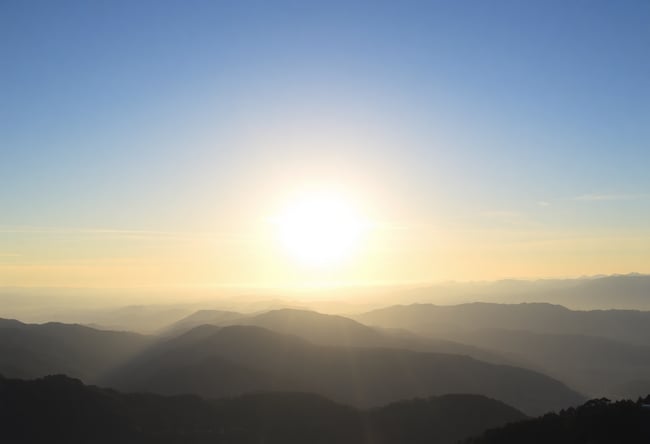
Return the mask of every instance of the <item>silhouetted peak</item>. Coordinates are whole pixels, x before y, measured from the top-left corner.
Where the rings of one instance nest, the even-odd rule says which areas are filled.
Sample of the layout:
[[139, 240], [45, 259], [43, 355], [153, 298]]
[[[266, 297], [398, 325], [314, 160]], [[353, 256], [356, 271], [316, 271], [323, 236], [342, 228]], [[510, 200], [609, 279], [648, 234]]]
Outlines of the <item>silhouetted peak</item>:
[[19, 328], [27, 326], [28, 324], [19, 321], [14, 319], [10, 319], [0, 318], [0, 328]]

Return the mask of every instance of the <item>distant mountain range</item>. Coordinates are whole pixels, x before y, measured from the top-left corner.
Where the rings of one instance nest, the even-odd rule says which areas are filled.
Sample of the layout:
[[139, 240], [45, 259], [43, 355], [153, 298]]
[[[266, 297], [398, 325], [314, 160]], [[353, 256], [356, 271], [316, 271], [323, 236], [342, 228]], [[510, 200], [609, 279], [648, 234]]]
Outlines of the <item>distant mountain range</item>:
[[[336, 345], [321, 345], [291, 334], [285, 334], [250, 325], [238, 325], [223, 327], [204, 325], [178, 336], [157, 338], [130, 333], [98, 330], [77, 325], [57, 324], [27, 324], [10, 320], [0, 320], [0, 371], [9, 377], [35, 377], [64, 372], [87, 381], [128, 390], [145, 390], [165, 394], [193, 393], [213, 397], [231, 396], [259, 390], [275, 390], [312, 392], [355, 406], [370, 407], [413, 397], [460, 393], [477, 393], [496, 398], [532, 414], [581, 402], [583, 398], [562, 384], [541, 374], [516, 367], [492, 364], [458, 354], [419, 352], [396, 347], [400, 340], [346, 318], [301, 311], [282, 310], [269, 312], [250, 319], [278, 329], [300, 333], [315, 340]], [[432, 347], [424, 339], [422, 347]], [[458, 346], [468, 350], [480, 349]]]
[[517, 304], [528, 302], [543, 302], [562, 305], [574, 309], [584, 310], [609, 309], [650, 310], [650, 275], [634, 273], [624, 275], [594, 276], [580, 278], [525, 280], [514, 279], [485, 282], [449, 282], [408, 289], [397, 289], [381, 298], [384, 305], [399, 303], [407, 304], [414, 303], [458, 304], [479, 301], [484, 302]]
[[650, 275], [632, 273], [627, 275], [595, 276], [569, 279], [507, 280], [480, 282], [450, 282], [419, 286], [360, 286], [296, 291], [269, 288], [265, 289], [235, 288], [229, 290], [165, 289], [118, 290], [83, 288], [38, 288], [0, 287], [0, 316], [35, 322], [57, 321], [67, 323], [78, 323], [104, 329], [133, 331], [148, 334], [153, 333], [201, 309], [214, 309], [252, 314], [283, 308], [301, 309], [349, 315], [397, 304], [429, 303], [452, 305], [475, 302], [483, 302], [517, 304], [527, 302], [543, 302], [561, 305], [572, 309], [585, 310], [603, 309], [650, 310]]
[[304, 391], [322, 395], [336, 401], [364, 408], [409, 398], [456, 393], [475, 393], [501, 400], [531, 415], [580, 403], [584, 395], [622, 397], [644, 393], [650, 386], [650, 312], [623, 310], [574, 311], [552, 304], [501, 304], [477, 303], [452, 306], [420, 304], [387, 307], [350, 318], [299, 309], [283, 309], [251, 314], [220, 310], [200, 310], [168, 325], [157, 336], [101, 330], [62, 323], [28, 324], [13, 320], [0, 320], [0, 374], [28, 378], [61, 373], [110, 387], [167, 394], [193, 393], [211, 397], [233, 396], [261, 390]]
[[248, 326], [219, 327], [204, 325], [185, 334], [157, 344], [102, 381], [106, 385], [129, 391], [149, 391], [165, 394], [194, 393], [210, 397], [230, 396], [257, 390], [303, 391], [319, 394], [339, 402], [361, 407], [371, 407], [402, 399], [450, 393], [475, 393], [499, 399], [529, 414], [534, 414], [580, 403], [584, 398], [557, 381], [538, 373], [515, 367], [485, 363], [466, 356], [436, 353], [423, 353], [400, 349], [320, 346], [293, 335], [279, 334], [263, 328]]
[[548, 304], [499, 304], [473, 303], [454, 306], [439, 306], [428, 304], [389, 307], [360, 315], [355, 318], [372, 326], [407, 329], [424, 336], [446, 339], [475, 346], [507, 357], [520, 366], [533, 369], [555, 377], [589, 396], [603, 396], [620, 397], [631, 396], [650, 387], [650, 320], [650, 312], [627, 310], [572, 311], [560, 306]]
[[355, 319], [367, 325], [389, 328], [398, 328], [407, 329], [421, 335], [436, 337], [446, 337], [453, 333], [491, 329], [522, 330], [537, 333], [583, 335], [602, 337], [640, 345], [650, 344], [650, 311], [616, 310], [573, 311], [561, 306], [544, 303], [506, 304], [481, 303], [446, 306], [427, 304], [399, 305], [380, 309], [356, 316]]
[[[268, 306], [296, 305], [276, 298], [261, 312], [207, 309], [199, 304], [81, 309], [56, 315], [94, 320], [96, 327], [54, 322], [32, 325], [11, 319], [0, 320], [0, 443], [203, 443], [244, 444], [273, 443], [348, 444], [449, 443], [467, 439], [476, 444], [545, 442], [587, 444], [648, 441], [648, 401], [613, 403], [597, 399], [577, 408], [587, 397], [633, 397], [650, 392], [650, 311], [608, 310], [577, 311], [545, 302], [508, 304], [484, 302], [455, 305], [412, 304], [390, 306], [347, 317], [293, 307], [268, 310]], [[570, 306], [646, 307], [650, 278], [641, 274], [582, 279], [531, 282], [505, 281], [489, 284], [456, 284], [403, 291], [397, 299], [438, 300], [443, 289], [449, 298], [500, 301], [563, 301]], [[62, 375], [27, 381], [9, 378], [33, 378], [63, 374], [113, 389], [99, 389]], [[16, 307], [23, 303], [22, 294], [0, 295]], [[39, 309], [44, 294], [39, 293], [29, 309]], [[533, 416], [552, 411], [541, 418], [524, 421], [524, 414]], [[110, 328], [153, 332], [149, 336]], [[142, 393], [124, 395], [114, 389]], [[247, 307], [259, 306], [249, 297]]]
[[452, 336], [457, 340], [505, 354], [516, 354], [513, 358], [523, 365], [540, 371], [566, 383], [571, 387], [591, 397], [609, 397], [622, 398], [650, 392], [650, 346], [631, 344], [603, 337], [580, 335], [531, 333], [526, 331], [495, 329], [483, 329]]
[[179, 335], [201, 325], [229, 326], [236, 325], [246, 325], [262, 327], [283, 334], [296, 335], [315, 344], [343, 347], [372, 347], [399, 348], [416, 351], [446, 353], [470, 356], [487, 362], [511, 364], [516, 363], [503, 356], [480, 348], [453, 341], [419, 336], [407, 330], [395, 329], [373, 328], [343, 316], [322, 314], [313, 311], [294, 309], [279, 309], [253, 315], [247, 315], [235, 312], [216, 310], [200, 310], [164, 329], [162, 333], [165, 336]]

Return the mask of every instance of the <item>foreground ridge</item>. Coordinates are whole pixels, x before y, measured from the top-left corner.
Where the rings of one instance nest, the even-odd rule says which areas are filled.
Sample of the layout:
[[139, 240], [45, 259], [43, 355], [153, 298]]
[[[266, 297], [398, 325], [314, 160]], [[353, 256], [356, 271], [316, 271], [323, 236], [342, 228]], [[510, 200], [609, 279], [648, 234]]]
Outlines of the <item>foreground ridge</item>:
[[0, 441], [18, 444], [56, 442], [69, 444], [94, 443], [146, 444], [151, 443], [214, 443], [243, 444], [264, 442], [281, 444], [304, 443], [376, 444], [431, 443], [451, 444], [487, 429], [525, 418], [521, 412], [499, 401], [476, 395], [450, 395], [397, 402], [370, 410], [359, 410], [309, 393], [279, 392], [252, 393], [228, 399], [210, 400], [191, 395], [167, 396], [148, 394], [124, 394], [113, 390], [84, 385], [78, 380], [61, 375], [55, 375], [29, 381], [0, 377]]
[[482, 436], [466, 440], [464, 444], [490, 444], [494, 443], [505, 444], [525, 443], [586, 444], [635, 443], [650, 442], [650, 395], [637, 401], [625, 400], [613, 402], [606, 398], [596, 399], [591, 400], [579, 407], [562, 410], [558, 413], [549, 413], [540, 417], [510, 424], [485, 432]]

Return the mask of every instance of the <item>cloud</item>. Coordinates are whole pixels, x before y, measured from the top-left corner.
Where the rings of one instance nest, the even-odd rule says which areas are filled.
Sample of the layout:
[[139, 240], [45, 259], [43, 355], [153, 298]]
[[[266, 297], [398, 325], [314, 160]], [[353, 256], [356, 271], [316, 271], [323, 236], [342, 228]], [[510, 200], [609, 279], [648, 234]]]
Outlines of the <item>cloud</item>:
[[0, 226], [0, 233], [6, 234], [29, 235], [44, 235], [87, 236], [106, 239], [115, 238], [120, 238], [134, 240], [171, 240], [182, 241], [205, 240], [234, 241], [242, 241], [245, 237], [239, 234], [230, 232], [179, 232], [147, 230], [133, 230], [98, 228], [73, 228], [26, 226]]
[[647, 198], [650, 195], [646, 194], [636, 194], [614, 193], [595, 193], [591, 194], [587, 194], [579, 196], [572, 198], [572, 200], [579, 201], [587, 201], [591, 202], [604, 201], [617, 201], [638, 200]]

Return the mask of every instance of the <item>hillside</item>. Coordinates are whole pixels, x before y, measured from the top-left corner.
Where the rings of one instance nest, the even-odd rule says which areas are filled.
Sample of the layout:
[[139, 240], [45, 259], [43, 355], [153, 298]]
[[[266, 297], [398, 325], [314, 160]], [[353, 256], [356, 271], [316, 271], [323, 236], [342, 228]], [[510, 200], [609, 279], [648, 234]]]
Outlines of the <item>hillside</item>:
[[501, 400], [529, 414], [541, 413], [582, 402], [582, 397], [557, 381], [538, 373], [510, 366], [489, 364], [464, 356], [436, 353], [423, 353], [396, 349], [351, 347], [347, 348], [315, 345], [295, 336], [279, 334], [259, 327], [243, 326], [223, 327], [201, 326], [183, 335], [159, 344], [141, 355], [104, 380], [102, 384], [130, 391], [148, 390], [164, 394], [193, 393], [210, 397], [232, 396], [253, 390], [273, 390], [300, 391], [316, 393], [337, 401], [361, 407], [376, 406], [403, 399], [452, 393], [475, 393]]
[[626, 387], [636, 382], [646, 380], [650, 374], [650, 346], [630, 344], [615, 340], [601, 337], [580, 335], [532, 333], [527, 331], [494, 329], [484, 329], [453, 336], [458, 340], [481, 347], [503, 353], [515, 353], [545, 373], [566, 382], [570, 386], [592, 397], [628, 397], [633, 393], [643, 393], [638, 388], [633, 390]]
[[244, 314], [232, 311], [208, 309], [202, 309], [188, 315], [161, 329], [160, 334], [167, 336], [173, 336], [184, 333], [200, 325], [222, 325], [228, 322], [247, 317]]
[[481, 436], [467, 440], [464, 444], [545, 444], [549, 443], [560, 444], [633, 444], [650, 442], [650, 396], [644, 400], [611, 402], [606, 399], [598, 399], [590, 401], [579, 407], [564, 410], [559, 413], [551, 413], [538, 418], [513, 423], [497, 429], [488, 431]]
[[536, 370], [558, 379], [590, 397], [627, 397], [639, 392], [638, 388], [648, 387], [650, 362], [650, 312], [618, 310], [574, 311], [560, 306], [540, 303], [507, 305], [503, 304], [474, 303], [452, 306], [439, 306], [428, 304], [416, 304], [408, 306], [393, 306], [356, 316], [356, 320], [375, 326], [410, 329], [420, 335], [435, 338], [441, 338], [477, 347], [506, 357], [519, 366]]
[[268, 443], [286, 444], [299, 443], [376, 444], [429, 443], [450, 444], [487, 429], [525, 418], [522, 413], [498, 401], [475, 395], [451, 395], [406, 401], [367, 411], [362, 411], [330, 401], [319, 396], [302, 393], [260, 393], [213, 401], [187, 395], [171, 397], [142, 394], [123, 394], [115, 391], [84, 385], [79, 381], [62, 376], [51, 376], [31, 381], [0, 378], [0, 427], [3, 440], [18, 444], [51, 442], [111, 444], [222, 443], [237, 444]]
[[542, 303], [509, 304], [472, 303], [460, 305], [442, 306], [430, 304], [399, 305], [376, 310], [356, 316], [355, 319], [367, 325], [391, 328], [404, 328], [420, 334], [435, 337], [446, 337], [451, 333], [489, 329], [524, 330], [536, 333], [542, 333], [599, 336], [640, 345], [650, 344], [650, 312], [630, 310], [609, 310], [575, 311], [561, 306]]
[[91, 381], [115, 366], [136, 355], [152, 342], [152, 338], [132, 333], [106, 331], [102, 331], [78, 325], [54, 323], [38, 324], [26, 324], [13, 320], [0, 319], [0, 374], [13, 377], [31, 378], [54, 373], [63, 373]]
[[405, 330], [373, 328], [346, 317], [319, 313], [314, 311], [297, 309], [277, 309], [253, 315], [246, 315], [233, 312], [214, 310], [200, 310], [168, 327], [165, 331], [166, 336], [179, 335], [201, 325], [227, 326], [240, 325], [257, 326], [283, 334], [295, 335], [316, 344], [343, 347], [377, 347], [398, 348], [416, 351], [446, 353], [470, 356], [484, 361], [502, 364], [510, 364], [517, 363], [496, 353], [455, 341], [433, 338], [426, 338]]

